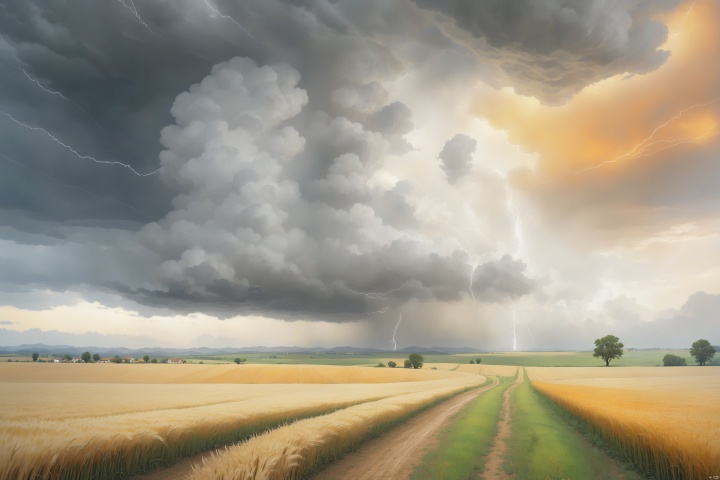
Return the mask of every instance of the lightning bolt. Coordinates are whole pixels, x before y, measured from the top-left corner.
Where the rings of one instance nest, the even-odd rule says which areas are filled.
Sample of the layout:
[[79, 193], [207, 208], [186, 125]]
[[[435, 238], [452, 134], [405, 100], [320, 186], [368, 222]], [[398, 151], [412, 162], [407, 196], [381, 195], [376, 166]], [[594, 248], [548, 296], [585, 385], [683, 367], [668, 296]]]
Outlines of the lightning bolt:
[[534, 336], [532, 332], [528, 323], [525, 323], [526, 329], [527, 327], [528, 332], [530, 335], [533, 343], [533, 347], [536, 347], [536, 344]]
[[142, 18], [139, 14], [133, 0], [129, 0], [130, 5], [126, 4], [125, 0], [118, 0], [118, 2], [122, 4], [123, 7], [131, 12], [136, 18], [141, 25], [146, 29], [155, 35], [158, 34], [152, 30]]
[[696, 1], [697, 0], [695, 0], [685, 12], [681, 21], [680, 24], [678, 31], [670, 35], [670, 38], [677, 36], [682, 34], [684, 30], [684, 25], [689, 15], [692, 11], [695, 5]]
[[131, 205], [113, 197], [106, 196], [104, 197], [90, 191], [77, 186], [65, 183], [55, 177], [37, 169], [19, 162], [5, 155], [0, 153], [0, 157], [21, 167], [32, 170], [64, 187], [80, 191], [86, 193], [104, 201], [109, 200], [113, 201], [130, 209], [150, 219], [154, 219], [155, 218]]
[[391, 307], [385, 307], [381, 310], [369, 312], [366, 313], [367, 315], [382, 314], [386, 313], [389, 309]]
[[131, 171], [136, 175], [142, 177], [150, 176], [156, 173], [160, 170], [159, 168], [149, 173], [141, 173], [136, 170], [130, 165], [117, 161], [100, 160], [88, 155], [82, 155], [70, 146], [64, 143], [46, 130], [40, 127], [31, 126], [21, 122], [6, 112], [0, 111], [1, 114], [9, 118], [18, 125], [33, 131], [40, 131], [59, 145], [72, 152], [76, 156], [81, 159], [90, 160], [98, 164], [115, 165], [121, 166]]
[[517, 347], [516, 324], [516, 311], [517, 310], [513, 309], [513, 317], [512, 315], [513, 323], [513, 351], [517, 351]]
[[358, 295], [361, 295], [371, 299], [379, 299], [384, 298], [389, 295], [393, 293], [402, 289], [404, 287], [400, 287], [384, 292], [363, 292], [357, 291], [345, 286], [348, 291]]
[[478, 262], [476, 261], [472, 266], [472, 268], [470, 272], [470, 276], [469, 285], [468, 289], [474, 303], [476, 300], [473, 290], [474, 278], [474, 273], [477, 268]]
[[[655, 140], [656, 135], [671, 124], [683, 117], [686, 113], [696, 109], [708, 106], [720, 101], [720, 97], [715, 98], [706, 102], [692, 105], [682, 110], [666, 121], [655, 128], [651, 134], [627, 152], [615, 158], [601, 162], [600, 164], [583, 169], [577, 172], [583, 172], [598, 169], [608, 164], [616, 163], [624, 159], [635, 158], [640, 157], [668, 149], [684, 143], [695, 143], [707, 136], [711, 129], [701, 136], [697, 137], [685, 138], [670, 140]], [[670, 143], [672, 144], [660, 150], [654, 152], [646, 153], [647, 149], [660, 143]]]
[[231, 21], [233, 23], [254, 40], [257, 42], [257, 39], [253, 35], [231, 16], [222, 14], [217, 7], [213, 6], [210, 2], [210, 0], [204, 0], [204, 1], [208, 8], [212, 13], [215, 16]]
[[53, 95], [58, 96], [65, 101], [70, 103], [81, 111], [91, 119], [99, 129], [104, 130], [104, 129], [90, 113], [78, 104], [66, 97], [60, 92], [49, 89], [44, 86], [36, 79], [29, 74], [22, 66], [17, 67], [21, 70], [28, 79], [30, 81], [36, 85], [41, 89], [46, 92]]
[[392, 338], [393, 348], [394, 352], [395, 351], [397, 350], [396, 335], [399, 327], [403, 319], [402, 314], [403, 313], [399, 312], [399, 318], [394, 330]]
[[58, 96], [64, 100], [68, 101], [70, 100], [60, 93], [61, 92], [51, 90], [45, 87], [36, 79], [29, 75], [27, 71], [23, 67], [18, 67], [30, 81], [37, 85], [41, 89], [46, 92], [50, 94]]
[[506, 206], [508, 211], [513, 218], [514, 230], [516, 241], [516, 256], [519, 257], [522, 253], [524, 242], [522, 231], [522, 225], [523, 227], [522, 218], [516, 204], [514, 195], [510, 186], [507, 176], [501, 175], [506, 193]]

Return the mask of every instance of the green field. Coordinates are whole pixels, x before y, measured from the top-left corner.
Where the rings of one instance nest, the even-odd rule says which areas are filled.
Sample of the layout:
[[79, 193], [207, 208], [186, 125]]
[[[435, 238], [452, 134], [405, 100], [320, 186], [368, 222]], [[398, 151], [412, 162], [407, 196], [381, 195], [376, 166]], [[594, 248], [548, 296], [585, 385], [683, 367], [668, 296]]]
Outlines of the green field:
[[[179, 356], [189, 363], [220, 364], [233, 363], [235, 358], [247, 359], [248, 364], [330, 365], [349, 366], [375, 366], [379, 363], [387, 364], [389, 360], [395, 360], [400, 367], [408, 354], [388, 352], [387, 355], [370, 354], [306, 353], [242, 353], [227, 355], [197, 356]], [[425, 368], [431, 368], [436, 363], [447, 363], [466, 364], [477, 358], [481, 358], [483, 364], [496, 365], [557, 367], [604, 367], [604, 362], [592, 356], [592, 351], [584, 352], [502, 352], [459, 354], [425, 354]], [[623, 357], [612, 362], [611, 367], [638, 366], [662, 366], [662, 358], [668, 353], [687, 358], [689, 366], [695, 363], [687, 350], [654, 350], [630, 351], [626, 349]], [[32, 360], [29, 355], [0, 354], [0, 362], [16, 361], [27, 362]], [[152, 356], [160, 361], [167, 358], [166, 356]], [[720, 364], [720, 357], [714, 359], [713, 364]], [[45, 356], [46, 361], [51, 358]]]
[[[452, 363], [463, 364], [480, 357], [483, 364], [498, 365], [560, 367], [604, 367], [603, 361], [592, 356], [592, 352], [586, 352], [503, 352], [460, 354], [432, 354], [424, 355], [426, 368], [432, 368], [433, 363]], [[313, 354], [255, 353], [240, 353], [235, 355], [193, 356], [183, 357], [190, 363], [198, 363], [202, 361], [207, 364], [218, 363], [232, 363], [235, 357], [245, 358], [249, 364], [287, 364], [376, 366], [379, 362], [386, 364], [390, 360], [395, 360], [400, 366], [407, 355], [389, 353], [385, 356], [358, 354], [317, 353]], [[687, 350], [654, 350], [632, 351], [626, 350], [622, 358], [615, 360], [610, 365], [614, 367], [635, 366], [662, 366], [662, 358], [669, 353], [688, 358], [688, 364], [693, 364]]]

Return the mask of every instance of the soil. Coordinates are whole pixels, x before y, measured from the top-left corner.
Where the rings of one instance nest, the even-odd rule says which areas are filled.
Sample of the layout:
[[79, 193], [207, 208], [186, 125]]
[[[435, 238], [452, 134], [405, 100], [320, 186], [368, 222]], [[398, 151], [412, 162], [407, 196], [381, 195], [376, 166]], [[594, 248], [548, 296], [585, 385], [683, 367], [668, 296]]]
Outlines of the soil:
[[498, 423], [498, 431], [486, 459], [485, 468], [480, 478], [488, 480], [505, 479], [513, 478], [506, 474], [502, 467], [507, 450], [507, 440], [511, 432], [511, 418], [510, 397], [512, 390], [524, 381], [524, 369], [519, 368], [516, 382], [513, 385], [506, 389], [503, 395], [503, 412], [502, 417]]
[[358, 450], [347, 455], [313, 477], [313, 480], [337, 480], [342, 479], [365, 480], [402, 480], [409, 479], [412, 472], [422, 459], [421, 453], [436, 444], [438, 432], [450, 421], [452, 416], [483, 392], [498, 385], [497, 379], [493, 379], [493, 384], [461, 394], [423, 412], [390, 430], [381, 436], [366, 443]]

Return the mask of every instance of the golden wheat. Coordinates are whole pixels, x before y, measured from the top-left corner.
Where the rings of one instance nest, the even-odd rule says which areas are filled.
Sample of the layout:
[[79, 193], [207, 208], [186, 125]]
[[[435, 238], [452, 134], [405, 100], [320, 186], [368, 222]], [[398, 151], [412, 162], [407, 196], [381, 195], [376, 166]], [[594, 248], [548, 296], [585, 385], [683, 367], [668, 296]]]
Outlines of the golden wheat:
[[[45, 383], [29, 383], [27, 377], [7, 373], [13, 364], [0, 369], [0, 474], [0, 479], [31, 478], [110, 478], [121, 472], [126, 474], [145, 470], [212, 447], [238, 441], [283, 423], [320, 414], [363, 402], [444, 387], [462, 388], [478, 383], [482, 378], [449, 372], [394, 372], [389, 369], [364, 368], [368, 373], [342, 372], [343, 367], [257, 366], [266, 382], [281, 381], [285, 384], [216, 384], [219, 377], [237, 382], [239, 377], [229, 370], [253, 370], [255, 366], [166, 365], [158, 366], [114, 365], [31, 365], [14, 373], [32, 371], [32, 379], [51, 380]], [[336, 382], [343, 376], [347, 379], [377, 381], [383, 378], [394, 383], [302, 384], [290, 382], [329, 380]], [[72, 367], [85, 367], [86, 383], [56, 383], [78, 380]], [[207, 384], [189, 384], [190, 379], [207, 381]], [[245, 378], [259, 380], [251, 373], [245, 373]], [[101, 374], [86, 367], [100, 367]], [[409, 382], [404, 380], [413, 377], [419, 381]], [[121, 384], [112, 384], [118, 376]], [[138, 382], [130, 385], [128, 379]]]
[[[532, 378], [555, 377], [554, 381], [534, 382], [536, 388], [571, 413], [582, 419], [645, 471], [660, 478], [705, 479], [720, 475], [720, 373], [717, 369], [693, 367], [681, 368], [638, 368], [559, 369], [555, 372], [537, 368], [529, 369]], [[589, 378], [594, 373], [597, 378]]]
[[253, 438], [241, 444], [216, 452], [194, 468], [189, 480], [237, 480], [254, 479], [277, 480], [294, 480], [306, 477], [309, 472], [339, 457], [375, 433], [383, 430], [431, 404], [464, 390], [466, 388], [446, 387], [365, 403], [316, 418], [300, 421]]

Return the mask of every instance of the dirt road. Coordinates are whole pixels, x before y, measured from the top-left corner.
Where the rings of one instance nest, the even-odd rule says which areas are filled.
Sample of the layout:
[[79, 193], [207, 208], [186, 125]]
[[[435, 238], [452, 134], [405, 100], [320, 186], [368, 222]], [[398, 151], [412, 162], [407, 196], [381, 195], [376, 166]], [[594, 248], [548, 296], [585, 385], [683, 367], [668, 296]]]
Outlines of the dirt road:
[[518, 370], [517, 380], [513, 385], [506, 389], [503, 395], [503, 414], [502, 418], [498, 423], [498, 432], [493, 442], [485, 464], [485, 468], [481, 477], [486, 480], [504, 479], [510, 478], [503, 470], [502, 465], [507, 449], [507, 440], [511, 432], [511, 421], [510, 396], [512, 391], [516, 386], [524, 381], [524, 369], [520, 367]]
[[452, 416], [483, 392], [498, 385], [498, 380], [494, 379], [492, 384], [457, 396], [425, 411], [409, 420], [392, 429], [385, 434], [364, 444], [359, 450], [348, 455], [313, 477], [313, 480], [337, 480], [342, 479], [365, 480], [377, 480], [386, 479], [399, 480], [408, 479], [414, 468], [422, 458], [421, 452], [432, 446], [436, 435]]

